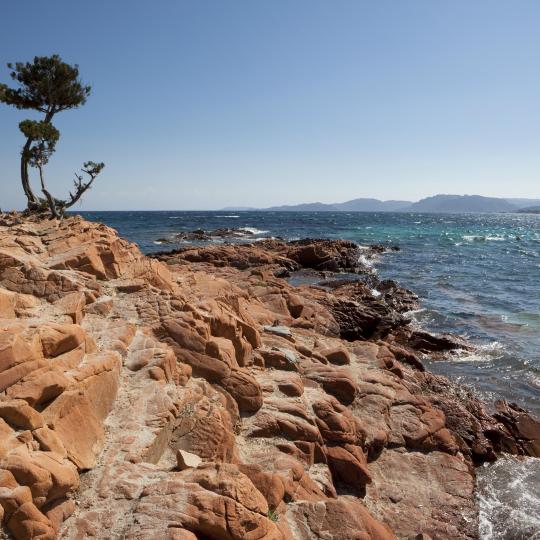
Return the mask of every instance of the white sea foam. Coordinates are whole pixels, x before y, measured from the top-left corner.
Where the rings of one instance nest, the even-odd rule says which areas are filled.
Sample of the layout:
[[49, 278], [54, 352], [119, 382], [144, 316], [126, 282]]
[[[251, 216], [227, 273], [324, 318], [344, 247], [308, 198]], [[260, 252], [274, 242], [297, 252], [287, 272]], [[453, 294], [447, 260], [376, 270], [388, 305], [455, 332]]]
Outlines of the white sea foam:
[[403, 313], [403, 315], [409, 317], [413, 317], [420, 313], [427, 311], [426, 308], [417, 308], [419, 309], [410, 310]]
[[494, 464], [482, 466], [477, 470], [477, 497], [479, 508], [479, 535], [482, 540], [520, 539], [535, 540], [540, 540], [540, 460], [532, 458], [519, 459], [511, 456], [500, 457]]
[[373, 265], [373, 260], [368, 259], [365, 255], [360, 255], [358, 259], [358, 261], [360, 264], [369, 268], [373, 268], [374, 264]]
[[222, 218], [238, 218], [241, 216], [237, 215], [218, 215], [215, 217]]
[[378, 297], [381, 296], [382, 293], [379, 291], [375, 289], [371, 289], [371, 293], [374, 297]]
[[268, 230], [262, 230], [252, 227], [243, 227], [238, 229], [238, 230], [245, 231], [251, 233], [255, 235], [265, 234], [269, 232]]
[[461, 349], [456, 349], [450, 354], [452, 362], [475, 363], [484, 363], [493, 361], [495, 359], [500, 357], [503, 351], [503, 344], [497, 341], [493, 341], [493, 342], [479, 346], [473, 351]]
[[500, 235], [464, 235], [463, 234], [462, 239], [468, 242], [474, 242], [495, 241], [505, 241], [507, 237]]
[[411, 310], [404, 312], [403, 315], [411, 320], [411, 326], [415, 329], [423, 329], [427, 326], [429, 326], [430, 321], [426, 321], [424, 316], [418, 317], [422, 314], [429, 311], [425, 308], [418, 308], [420, 309]]
[[486, 237], [482, 235], [465, 235], [462, 237], [464, 241], [470, 242], [485, 241]]

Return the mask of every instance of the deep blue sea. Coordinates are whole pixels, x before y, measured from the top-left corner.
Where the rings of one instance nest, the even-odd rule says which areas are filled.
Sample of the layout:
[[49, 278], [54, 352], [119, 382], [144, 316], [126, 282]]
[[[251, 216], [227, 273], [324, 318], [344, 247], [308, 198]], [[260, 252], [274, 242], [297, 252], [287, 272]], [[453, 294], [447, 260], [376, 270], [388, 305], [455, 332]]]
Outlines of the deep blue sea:
[[[472, 388], [489, 403], [501, 397], [514, 402], [540, 416], [540, 215], [520, 214], [458, 214], [263, 212], [164, 212], [83, 212], [84, 217], [112, 226], [128, 239], [137, 243], [145, 253], [176, 247], [183, 244], [156, 244], [157, 239], [173, 237], [175, 233], [197, 229], [211, 230], [224, 227], [246, 228], [256, 233], [254, 238], [281, 237], [288, 239], [311, 238], [339, 238], [352, 240], [362, 245], [377, 243], [400, 247], [401, 251], [384, 254], [374, 267], [381, 277], [395, 279], [421, 296], [422, 308], [414, 314], [415, 322], [430, 330], [458, 333], [479, 346], [478, 352], [454, 357], [447, 361], [429, 362], [429, 369], [451, 377]], [[510, 460], [496, 467], [487, 467], [479, 474], [483, 539], [540, 538], [540, 460], [520, 462]]]

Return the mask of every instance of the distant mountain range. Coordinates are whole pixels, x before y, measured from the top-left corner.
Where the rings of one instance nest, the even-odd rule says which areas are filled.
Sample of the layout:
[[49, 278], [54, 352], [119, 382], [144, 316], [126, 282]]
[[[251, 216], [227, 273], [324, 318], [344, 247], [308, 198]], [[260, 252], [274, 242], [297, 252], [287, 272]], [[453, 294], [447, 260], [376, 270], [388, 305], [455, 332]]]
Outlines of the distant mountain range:
[[385, 211], [390, 212], [399, 211], [410, 206], [412, 202], [406, 201], [394, 201], [396, 200], [383, 201], [371, 198], [360, 198], [341, 203], [327, 204], [318, 202], [289, 206], [282, 206], [267, 208], [264, 210], [273, 211], [343, 211], [347, 212], [354, 211], [365, 211], [369, 212], [376, 211]]
[[530, 206], [523, 208], [519, 209], [518, 212], [523, 213], [540, 214], [540, 205], [536, 206]]
[[524, 212], [527, 208], [535, 209], [540, 203], [540, 199], [511, 198], [507, 199], [503, 198], [485, 197], [477, 195], [453, 195], [439, 194], [416, 202], [396, 200], [383, 201], [371, 198], [360, 198], [340, 203], [329, 204], [320, 202], [278, 206], [266, 208], [236, 207], [227, 207], [222, 211], [247, 211], [251, 210], [274, 211], [327, 212], [404, 212], [427, 213], [486, 213], [509, 212]]
[[458, 195], [436, 195], [436, 196], [425, 198], [411, 205], [407, 210], [412, 212], [435, 213], [477, 213], [510, 212], [517, 211], [519, 207], [504, 199], [471, 195], [460, 196]]

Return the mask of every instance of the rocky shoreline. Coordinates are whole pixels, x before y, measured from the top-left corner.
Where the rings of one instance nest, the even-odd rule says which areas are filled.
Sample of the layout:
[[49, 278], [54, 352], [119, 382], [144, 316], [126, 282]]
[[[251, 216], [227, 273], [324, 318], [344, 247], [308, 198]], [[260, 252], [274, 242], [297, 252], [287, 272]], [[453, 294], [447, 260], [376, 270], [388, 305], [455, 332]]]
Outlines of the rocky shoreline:
[[[360, 261], [379, 252], [377, 246], [363, 252], [352, 242], [324, 240], [265, 240], [248, 244], [195, 246], [147, 257], [108, 227], [75, 217], [59, 221], [33, 221], [16, 214], [2, 214], [0, 221], [0, 514], [5, 538], [28, 539], [309, 539], [361, 540], [406, 539], [477, 539], [478, 514], [475, 496], [475, 466], [507, 453], [540, 457], [540, 424], [516, 406], [500, 401], [494, 413], [465, 389], [424, 369], [421, 358], [471, 346], [454, 336], [431, 335], [412, 326], [406, 312], [416, 306], [417, 297], [392, 281], [379, 281]], [[308, 271], [320, 275], [319, 283], [294, 286], [295, 274]], [[335, 272], [357, 273], [360, 279], [342, 279]]]

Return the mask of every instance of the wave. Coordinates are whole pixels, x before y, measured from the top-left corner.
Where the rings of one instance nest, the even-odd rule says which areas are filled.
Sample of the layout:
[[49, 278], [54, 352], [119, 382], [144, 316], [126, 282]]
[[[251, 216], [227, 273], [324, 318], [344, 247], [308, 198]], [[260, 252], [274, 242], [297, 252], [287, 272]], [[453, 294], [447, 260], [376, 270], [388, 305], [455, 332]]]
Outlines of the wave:
[[269, 232], [268, 230], [263, 230], [252, 227], [240, 227], [242, 228], [237, 229], [243, 231], [256, 235], [265, 234]]
[[473, 352], [462, 349], [457, 349], [450, 354], [450, 359], [452, 362], [475, 363], [483, 363], [490, 362], [500, 357], [503, 353], [504, 346], [499, 341], [493, 341], [493, 342], [483, 345], [478, 346]]
[[416, 316], [414, 315], [419, 314], [427, 311], [427, 309], [425, 308], [418, 308], [416, 309], [410, 310], [403, 313], [404, 316], [409, 317]]
[[364, 255], [360, 255], [358, 259], [358, 261], [361, 265], [371, 269], [374, 269], [374, 262], [373, 258], [369, 258]]
[[518, 458], [507, 456], [499, 458], [494, 464], [481, 466], [477, 471], [477, 498], [479, 506], [479, 531], [481, 540], [495, 540], [507, 538], [535, 540], [540, 540], [540, 515], [538, 511], [540, 504], [540, 460], [532, 458]]
[[241, 216], [237, 215], [218, 215], [214, 217], [221, 218], [238, 218]]
[[495, 235], [464, 235], [463, 234], [462, 239], [468, 242], [474, 242], [495, 241], [504, 241], [507, 239], [505, 236]]
[[482, 235], [463, 235], [462, 237], [464, 241], [470, 242], [485, 241], [486, 237]]

